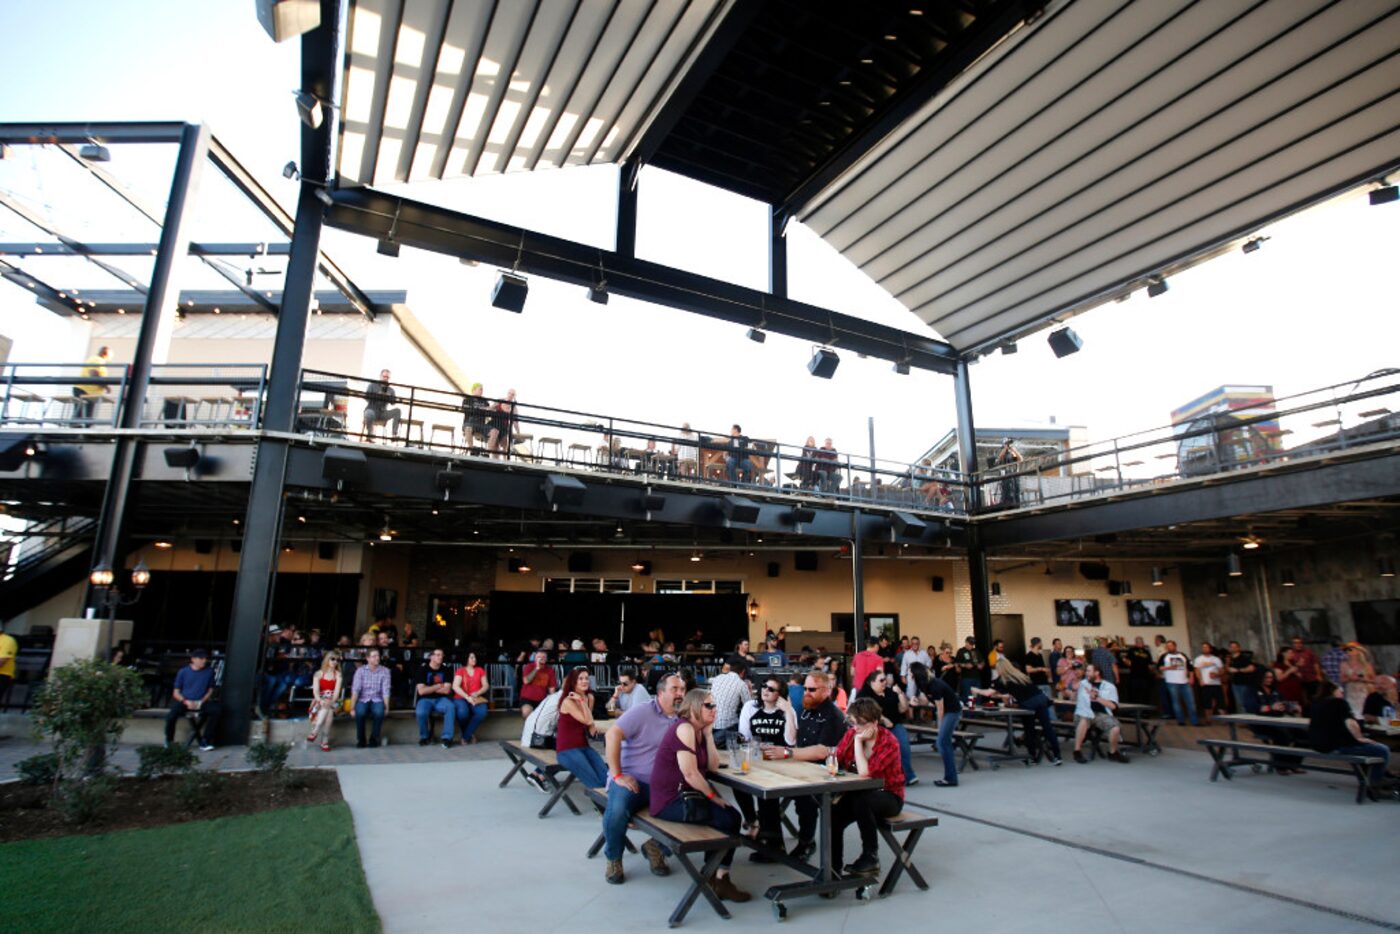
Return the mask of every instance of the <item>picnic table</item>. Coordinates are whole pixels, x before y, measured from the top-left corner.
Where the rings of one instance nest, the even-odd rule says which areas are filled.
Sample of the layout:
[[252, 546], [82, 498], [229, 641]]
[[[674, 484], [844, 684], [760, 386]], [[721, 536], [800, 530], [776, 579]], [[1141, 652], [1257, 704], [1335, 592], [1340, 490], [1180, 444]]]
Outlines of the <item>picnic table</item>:
[[[1121, 721], [1129, 721], [1135, 729], [1135, 746], [1139, 751], [1152, 756], [1160, 755], [1161, 750], [1156, 737], [1161, 724], [1153, 719], [1156, 709], [1150, 705], [1127, 702], [1122, 702], [1117, 705], [1115, 716]], [[1054, 703], [1057, 708], [1073, 710], [1076, 703], [1072, 700], [1056, 699]]]
[[[1001, 762], [1012, 761], [1020, 761], [1028, 767], [1034, 762], [1028, 751], [1018, 754], [1015, 750], [1015, 731], [1020, 724], [1017, 721], [1033, 716], [1033, 711], [1015, 706], [1003, 705], [995, 707], [964, 707], [961, 723], [967, 725], [974, 725], [1004, 730], [1004, 740], [1000, 748], [1001, 753], [989, 753], [988, 760], [993, 771], [997, 770]], [[1032, 728], [1030, 724], [1025, 724], [1026, 729]]]
[[819, 862], [815, 865], [791, 857], [781, 850], [762, 848], [772, 858], [807, 876], [810, 880], [772, 886], [764, 894], [771, 901], [776, 917], [781, 921], [787, 914], [785, 902], [791, 899], [818, 894], [827, 895], [850, 889], [864, 888], [871, 884], [869, 879], [860, 877], [836, 878], [831, 860], [832, 812], [832, 796], [848, 792], [883, 788], [882, 779], [848, 774], [829, 776], [822, 764], [795, 760], [764, 760], [753, 762], [748, 772], [725, 770], [708, 775], [711, 780], [765, 800], [810, 796], [818, 799], [819, 817], [817, 855]]

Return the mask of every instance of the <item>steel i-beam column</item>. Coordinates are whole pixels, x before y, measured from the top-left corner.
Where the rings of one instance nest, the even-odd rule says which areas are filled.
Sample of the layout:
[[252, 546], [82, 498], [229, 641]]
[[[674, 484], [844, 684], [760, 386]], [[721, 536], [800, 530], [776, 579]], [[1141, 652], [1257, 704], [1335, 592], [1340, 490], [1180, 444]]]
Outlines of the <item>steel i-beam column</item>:
[[[957, 361], [955, 379], [955, 395], [960, 469], [969, 482], [964, 491], [969, 515], [981, 510], [981, 488], [971, 481], [978, 469], [976, 439], [967, 359], [963, 357]], [[977, 525], [972, 523], [968, 530], [968, 563], [974, 635], [979, 651], [984, 652], [990, 647], [991, 629], [986, 557]]]
[[785, 231], [790, 216], [780, 212], [775, 208], [770, 208], [769, 222], [769, 293], [775, 296], [785, 298], [788, 294], [788, 268]]
[[[118, 426], [123, 429], [138, 429], [157, 347], [173, 325], [174, 308], [168, 306], [177, 300], [178, 289], [173, 282], [176, 265], [184, 259], [189, 250], [189, 226], [187, 220], [208, 154], [210, 131], [202, 125], [186, 124], [181, 131], [179, 152], [139, 331], [122, 397], [118, 401]], [[142, 445], [124, 435], [115, 440], [111, 470], [96, 528], [93, 552], [93, 565], [107, 564], [120, 574], [126, 555], [126, 515]], [[96, 607], [94, 590], [89, 582], [85, 596], [85, 606]]]
[[[861, 525], [862, 513], [857, 509], [852, 515], [851, 521], [853, 600], [853, 642], [857, 651], [863, 650], [866, 636], [864, 629], [863, 556]], [[855, 684], [852, 689], [859, 688]]]

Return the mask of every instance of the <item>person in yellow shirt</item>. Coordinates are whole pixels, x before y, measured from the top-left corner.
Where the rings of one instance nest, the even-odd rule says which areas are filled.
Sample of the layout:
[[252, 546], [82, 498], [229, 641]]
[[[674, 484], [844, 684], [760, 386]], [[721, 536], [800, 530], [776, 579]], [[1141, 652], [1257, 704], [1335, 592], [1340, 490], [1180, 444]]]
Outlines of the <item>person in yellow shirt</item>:
[[16, 670], [16, 657], [18, 653], [18, 645], [16, 640], [11, 636], [3, 632], [3, 623], [0, 623], [0, 700], [4, 699], [14, 679]]
[[[97, 403], [96, 397], [109, 394], [108, 385], [97, 383], [73, 385], [72, 394], [80, 400], [75, 407], [74, 417], [76, 421], [82, 422], [90, 420], [93, 416]], [[101, 379], [107, 376], [106, 364], [111, 355], [110, 347], [103, 345], [92, 357], [88, 358], [81, 371], [80, 378], [93, 379]]]

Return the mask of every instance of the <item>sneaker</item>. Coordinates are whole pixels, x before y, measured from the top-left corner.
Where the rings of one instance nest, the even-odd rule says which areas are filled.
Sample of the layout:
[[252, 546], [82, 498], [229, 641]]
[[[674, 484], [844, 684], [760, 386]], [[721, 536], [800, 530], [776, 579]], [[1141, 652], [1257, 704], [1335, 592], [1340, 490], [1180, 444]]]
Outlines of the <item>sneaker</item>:
[[607, 860], [605, 872], [605, 879], [607, 883], [617, 885], [625, 883], [625, 877], [622, 860], [620, 859], [613, 860]]
[[1125, 764], [1131, 761], [1125, 754], [1120, 751], [1115, 751], [1107, 757], [1112, 761]]
[[711, 879], [711, 888], [720, 899], [739, 903], [746, 902], [751, 899], [751, 894], [734, 884], [730, 875], [721, 876], [717, 875]]
[[537, 790], [543, 793], [549, 793], [545, 783], [541, 777], [537, 772], [528, 772], [523, 775], [527, 783]]
[[357, 741], [356, 746], [357, 749], [363, 749], [367, 748], [367, 743], [364, 741]]
[[950, 782], [942, 779], [938, 779], [933, 782], [936, 787], [958, 787], [958, 782]]
[[206, 752], [214, 750], [215, 746], [212, 744], [205, 742], [200, 745], [200, 750]]
[[668, 876], [671, 870], [666, 861], [665, 855], [660, 845], [654, 840], [648, 840], [641, 846], [641, 852], [647, 858], [651, 874], [658, 876]]
[[845, 867], [845, 873], [849, 875], [878, 875], [880, 868], [879, 860], [875, 855], [866, 853], [861, 855], [857, 860]]
[[914, 786], [918, 784], [919, 780], [917, 776], [906, 780], [906, 786]]
[[1081, 750], [1076, 749], [1073, 753], [1074, 760], [1080, 764], [1085, 764], [1089, 761], [1084, 755]]
[[428, 737], [420, 737], [418, 744], [421, 747], [425, 747], [429, 745], [431, 741]]
[[455, 744], [454, 740], [449, 738], [450, 739], [444, 739], [441, 743], [442, 748], [447, 749], [451, 749]]
[[797, 860], [805, 860], [812, 856], [815, 852], [816, 847], [814, 841], [798, 839], [793, 847], [789, 852], [790, 857]]

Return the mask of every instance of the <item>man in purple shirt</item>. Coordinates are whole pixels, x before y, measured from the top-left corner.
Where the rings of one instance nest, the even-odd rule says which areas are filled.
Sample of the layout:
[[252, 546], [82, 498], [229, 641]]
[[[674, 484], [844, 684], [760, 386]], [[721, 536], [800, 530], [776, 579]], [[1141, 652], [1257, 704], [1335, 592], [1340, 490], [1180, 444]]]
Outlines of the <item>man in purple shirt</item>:
[[[621, 863], [627, 823], [633, 815], [647, 806], [650, 798], [648, 783], [659, 745], [676, 718], [675, 711], [685, 693], [685, 685], [680, 675], [672, 673], [665, 676], [657, 686], [656, 697], [649, 702], [632, 707], [607, 730], [606, 737], [607, 788], [608, 802], [603, 817], [604, 852], [606, 860], [605, 880], [613, 885], [626, 881]], [[650, 839], [642, 847], [654, 875], [667, 875], [670, 871], [660, 846]]]
[[356, 723], [357, 748], [366, 748], [365, 727], [366, 716], [372, 716], [372, 732], [368, 746], [379, 747], [383, 721], [388, 707], [391, 687], [390, 670], [380, 665], [380, 650], [375, 648], [368, 651], [367, 664], [356, 670], [352, 684], [351, 706], [354, 710]]

